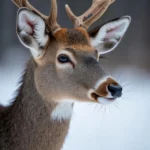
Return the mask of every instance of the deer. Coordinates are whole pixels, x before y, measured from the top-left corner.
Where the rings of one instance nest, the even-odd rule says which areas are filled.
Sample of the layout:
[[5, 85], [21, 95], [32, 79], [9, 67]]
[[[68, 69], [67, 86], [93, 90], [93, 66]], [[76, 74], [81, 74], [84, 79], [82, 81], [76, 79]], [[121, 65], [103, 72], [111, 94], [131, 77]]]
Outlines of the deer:
[[17, 35], [20, 41], [26, 48], [30, 50], [32, 56], [26, 66], [25, 72], [22, 78], [21, 85], [18, 91], [16, 98], [12, 101], [11, 105], [5, 108], [1, 107], [0, 118], [0, 150], [60, 150], [63, 146], [68, 132], [73, 111], [74, 103], [79, 102], [89, 102], [94, 103], [113, 102], [122, 96], [123, 90], [122, 86], [112, 77], [105, 72], [100, 63], [101, 56], [114, 50], [119, 44], [126, 32], [130, 24], [131, 20], [131, 16], [124, 16], [110, 21], [101, 26], [100, 26], [89, 31], [89, 27], [100, 18], [114, 1], [115, 0], [94, 0], [90, 8], [81, 16], [76, 16], [68, 5], [64, 6], [68, 15], [74, 25], [73, 29], [63, 28], [58, 24], [57, 19], [58, 12], [57, 0], [51, 0], [51, 12], [49, 16], [47, 16], [41, 13], [26, 0], [12, 0], [19, 9], [17, 13]]

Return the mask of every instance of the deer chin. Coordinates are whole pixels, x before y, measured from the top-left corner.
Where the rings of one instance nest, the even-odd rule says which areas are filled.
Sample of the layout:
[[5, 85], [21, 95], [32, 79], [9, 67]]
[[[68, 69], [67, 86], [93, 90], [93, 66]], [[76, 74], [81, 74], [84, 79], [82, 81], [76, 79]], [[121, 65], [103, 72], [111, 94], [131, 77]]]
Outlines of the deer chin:
[[94, 93], [91, 94], [91, 95], [94, 100], [101, 104], [106, 105], [113, 103], [115, 100], [116, 102], [116, 98], [113, 98], [109, 96], [107, 97], [103, 97], [98, 95]]
[[100, 104], [106, 105], [111, 104], [116, 101], [116, 98], [110, 98], [98, 97], [97, 100]]

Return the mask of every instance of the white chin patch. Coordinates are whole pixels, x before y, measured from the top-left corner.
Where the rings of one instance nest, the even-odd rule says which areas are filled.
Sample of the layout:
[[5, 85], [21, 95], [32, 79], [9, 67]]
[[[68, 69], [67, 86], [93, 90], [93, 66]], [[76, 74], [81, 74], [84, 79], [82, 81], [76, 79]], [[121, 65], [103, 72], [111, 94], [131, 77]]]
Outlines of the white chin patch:
[[58, 103], [56, 107], [52, 112], [51, 117], [52, 120], [62, 121], [63, 120], [70, 120], [72, 115], [73, 109], [72, 103], [68, 102], [61, 102], [63, 103]]
[[100, 97], [97, 99], [100, 104], [107, 105], [113, 103], [115, 100], [116, 99], [112, 100], [114, 99], [109, 99], [101, 97]]

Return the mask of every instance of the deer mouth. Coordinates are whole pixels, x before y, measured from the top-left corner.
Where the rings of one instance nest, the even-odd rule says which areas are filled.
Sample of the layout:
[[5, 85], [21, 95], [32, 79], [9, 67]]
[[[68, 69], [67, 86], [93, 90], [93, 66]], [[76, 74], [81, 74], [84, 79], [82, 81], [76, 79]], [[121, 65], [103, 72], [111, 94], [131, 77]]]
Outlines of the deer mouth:
[[115, 98], [109, 98], [101, 96], [96, 93], [91, 93], [92, 100], [93, 98], [96, 102], [106, 105], [104, 104], [108, 104], [113, 102], [117, 99]]

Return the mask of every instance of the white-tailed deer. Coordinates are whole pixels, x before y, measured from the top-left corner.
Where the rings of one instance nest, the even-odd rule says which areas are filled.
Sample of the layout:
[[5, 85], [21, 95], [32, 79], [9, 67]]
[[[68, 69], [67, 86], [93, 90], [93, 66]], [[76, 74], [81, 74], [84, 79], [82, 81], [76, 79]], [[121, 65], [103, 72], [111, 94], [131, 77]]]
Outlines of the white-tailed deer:
[[0, 150], [60, 150], [63, 145], [65, 138], [67, 134], [72, 113], [74, 102], [90, 102], [101, 103], [102, 99], [106, 101], [112, 101], [122, 95], [122, 87], [110, 76], [105, 73], [99, 62], [100, 56], [114, 50], [121, 40], [127, 29], [130, 23], [131, 19], [129, 16], [125, 16], [107, 23], [91, 32], [86, 31], [90, 25], [103, 15], [103, 14], [114, 0], [94, 0], [91, 8], [81, 16], [78, 17], [74, 15], [68, 5], [66, 5], [66, 10], [68, 15], [75, 25], [74, 29], [61, 28], [57, 21], [57, 4], [56, 0], [52, 0], [51, 7], [51, 13], [49, 17], [42, 14], [37, 10], [26, 0], [13, 0], [14, 3], [20, 8], [17, 15], [17, 34], [21, 42], [25, 47], [29, 48], [33, 56], [27, 65], [27, 66], [18, 95], [10, 107], [2, 109], [0, 115]]

